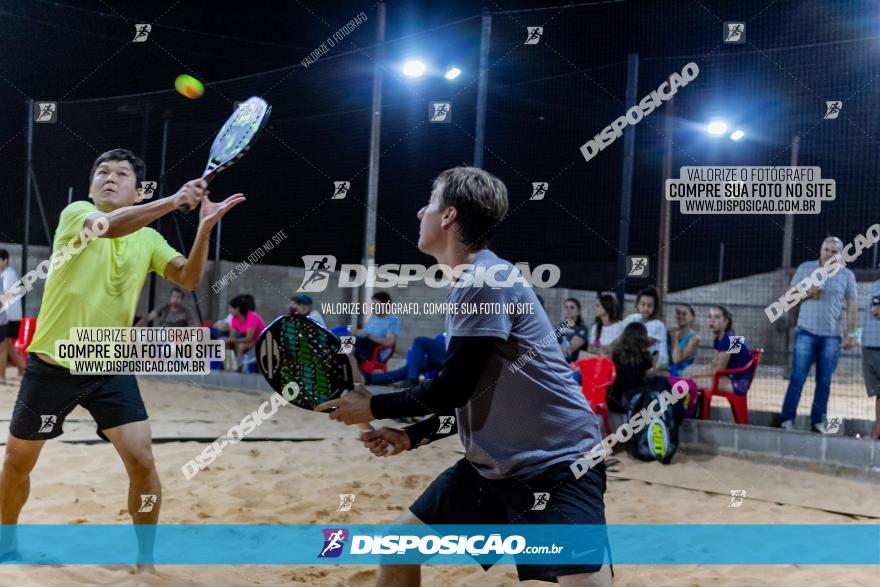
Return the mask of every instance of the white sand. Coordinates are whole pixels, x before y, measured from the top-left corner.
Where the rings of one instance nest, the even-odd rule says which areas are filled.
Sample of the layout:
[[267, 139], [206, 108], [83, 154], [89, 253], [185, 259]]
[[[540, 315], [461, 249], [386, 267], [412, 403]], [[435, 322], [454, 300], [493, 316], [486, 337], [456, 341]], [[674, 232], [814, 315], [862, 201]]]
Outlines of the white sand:
[[[186, 482], [178, 467], [199, 452], [204, 444], [189, 441], [158, 444], [153, 447], [164, 489], [163, 523], [381, 523], [390, 521], [419, 495], [436, 474], [460, 457], [460, 445], [454, 437], [392, 459], [375, 459], [355, 440], [353, 432], [317, 414], [284, 407], [273, 422], [258, 428], [251, 436], [325, 438], [312, 443], [246, 442], [227, 448], [213, 466]], [[608, 523], [877, 523], [873, 520], [821, 511], [825, 509], [879, 517], [878, 485], [725, 457], [679, 454], [671, 467], [622, 459], [619, 472], [612, 473], [606, 498]], [[50, 441], [33, 475], [31, 497], [23, 512], [21, 523], [128, 523], [125, 501], [127, 483], [122, 465], [110, 444], [79, 445]], [[135, 577], [124, 567], [80, 566], [45, 567], [1, 565], [1, 586], [138, 585], [305, 585], [348, 586], [373, 585], [374, 567], [334, 566], [165, 566], [158, 578]], [[876, 584], [877, 567], [759, 566], [616, 566], [617, 586], [800, 586], [807, 585], [856, 586]], [[144, 380], [140, 381], [156, 437], [217, 437], [264, 401], [267, 396], [225, 391], [215, 391]], [[423, 570], [423, 585], [486, 587], [517, 584], [514, 567], [498, 567], [485, 572], [475, 566], [430, 566]], [[64, 438], [94, 438], [94, 426], [86, 412], [78, 408], [71, 416]], [[0, 386], [0, 416], [6, 426], [17, 389], [17, 379], [15, 385]], [[741, 508], [728, 508], [730, 489], [747, 489], [748, 497]], [[336, 512], [340, 492], [356, 494], [352, 512]]]

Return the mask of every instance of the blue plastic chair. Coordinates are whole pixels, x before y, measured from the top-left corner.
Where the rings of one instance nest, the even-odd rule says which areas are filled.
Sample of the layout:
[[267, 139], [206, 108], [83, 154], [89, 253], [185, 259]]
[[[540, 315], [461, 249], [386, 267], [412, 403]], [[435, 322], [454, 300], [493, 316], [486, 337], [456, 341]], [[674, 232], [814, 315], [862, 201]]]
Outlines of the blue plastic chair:
[[337, 337], [341, 335], [347, 335], [351, 332], [348, 326], [340, 326], [342, 327], [337, 327], [332, 329], [331, 332]]

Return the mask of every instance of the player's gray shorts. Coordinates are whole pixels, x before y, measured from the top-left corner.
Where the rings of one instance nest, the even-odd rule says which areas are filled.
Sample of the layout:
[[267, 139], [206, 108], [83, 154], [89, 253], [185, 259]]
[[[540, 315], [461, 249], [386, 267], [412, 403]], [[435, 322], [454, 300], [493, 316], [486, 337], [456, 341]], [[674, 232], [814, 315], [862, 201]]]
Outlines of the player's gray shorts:
[[880, 396], [880, 348], [863, 348], [863, 373], [866, 390], [868, 395], [873, 397]]

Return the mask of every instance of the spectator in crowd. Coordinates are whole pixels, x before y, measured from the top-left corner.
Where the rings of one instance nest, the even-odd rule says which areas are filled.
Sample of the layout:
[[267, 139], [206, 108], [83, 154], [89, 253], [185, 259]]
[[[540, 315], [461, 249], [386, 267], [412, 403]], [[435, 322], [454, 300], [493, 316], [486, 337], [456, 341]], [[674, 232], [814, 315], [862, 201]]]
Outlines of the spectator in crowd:
[[148, 326], [150, 322], [155, 321], [153, 325], [157, 327], [184, 327], [197, 326], [188, 307], [183, 304], [184, 295], [184, 291], [174, 286], [171, 291], [168, 303], [157, 310], [155, 309], [146, 316], [140, 319], [134, 326], [139, 327]]
[[659, 373], [664, 372], [668, 369], [669, 361], [667, 342], [667, 330], [661, 318], [661, 309], [658, 291], [652, 285], [638, 292], [636, 299], [636, 308], [637, 312], [628, 316], [624, 322], [629, 323], [635, 321], [640, 321], [645, 325], [651, 345], [649, 349], [655, 361], [654, 368]]
[[627, 402], [630, 392], [643, 384], [646, 376], [653, 367], [654, 360], [649, 349], [651, 345], [645, 325], [637, 320], [626, 325], [615, 346], [611, 357], [614, 363], [617, 374], [615, 380], [607, 394], [607, 403], [609, 411], [617, 413], [626, 413]]
[[862, 337], [863, 351], [863, 368], [864, 380], [868, 396], [875, 398], [875, 419], [872, 437], [876, 440], [880, 440], [880, 279], [873, 283], [871, 290], [871, 295], [865, 318]]
[[670, 352], [671, 363], [669, 367], [670, 374], [676, 377], [681, 375], [687, 367], [694, 363], [700, 342], [699, 334], [694, 330], [695, 318], [695, 312], [693, 306], [688, 303], [680, 303], [675, 306], [676, 327], [669, 331], [671, 347]]
[[[230, 311], [227, 316], [216, 321], [213, 325], [211, 331], [212, 338], [220, 338], [227, 337], [231, 331], [231, 323], [233, 315]], [[255, 301], [252, 295], [248, 294], [242, 294], [237, 297], [241, 297], [247, 305], [249, 311], [255, 311]]]
[[[17, 300], [7, 306], [5, 310], [6, 323], [5, 330], [5, 341], [0, 342], [0, 346], [4, 346], [7, 352], [8, 358], [12, 360], [18, 371], [19, 376], [23, 375], [24, 367], [17, 351], [12, 344], [11, 339], [17, 339], [22, 318], [21, 300]], [[11, 265], [8, 251], [0, 248], [0, 297], [5, 292], [10, 291], [19, 278], [15, 270]], [[6, 358], [0, 364], [2, 368], [0, 375], [5, 376]]]
[[593, 355], [608, 356], [612, 354], [612, 345], [622, 333], [626, 325], [621, 319], [622, 313], [617, 298], [614, 294], [605, 292], [598, 295], [595, 305], [595, 320], [589, 335], [590, 344], [587, 350]]
[[[588, 337], [588, 332], [581, 315], [581, 306], [579, 301], [574, 298], [567, 298], [563, 304], [563, 325], [559, 330], [559, 335], [557, 341], [561, 349], [566, 361], [570, 363], [577, 360], [581, 350], [585, 350], [587, 345]], [[572, 324], [570, 327], [566, 324]]]
[[[713, 347], [716, 352], [712, 365], [691, 365], [684, 370], [680, 378], [692, 380], [691, 390], [695, 386], [700, 389], [708, 389], [712, 387], [714, 374], [719, 370], [732, 369], [738, 369], [745, 366], [752, 359], [752, 352], [742, 337], [738, 337], [734, 330], [733, 317], [729, 310], [722, 306], [711, 306], [708, 316], [708, 325], [713, 338]], [[719, 387], [721, 391], [732, 391], [738, 394], [745, 394], [749, 387], [753, 372], [750, 370], [743, 373], [728, 375], [719, 379]]]
[[303, 315], [321, 325], [327, 327], [322, 316], [317, 310], [313, 309], [313, 299], [308, 295], [302, 294], [288, 299], [292, 302], [289, 308], [289, 313]]
[[[816, 364], [816, 383], [810, 418], [812, 431], [823, 433], [825, 429], [825, 421], [832, 377], [837, 365], [841, 349], [848, 349], [853, 346], [858, 313], [856, 280], [854, 274], [844, 267], [819, 286], [812, 285], [807, 291], [807, 298], [800, 303], [794, 341], [791, 374], [779, 419], [781, 428], [789, 429], [793, 427], [802, 390], [812, 365]], [[842, 241], [836, 237], [828, 237], [822, 243], [818, 262], [814, 260], [802, 263], [797, 269], [791, 281], [791, 287], [809, 276], [831, 258], [840, 256], [843, 246]], [[847, 311], [847, 327], [846, 334], [841, 344], [840, 323], [844, 307]]]
[[260, 334], [265, 327], [265, 323], [254, 309], [252, 296], [238, 295], [229, 302], [230, 313], [232, 317], [230, 321], [230, 337], [226, 340], [227, 348], [233, 349], [237, 360], [238, 370], [242, 370], [245, 354], [254, 348]]
[[365, 374], [366, 382], [377, 385], [385, 385], [396, 382], [401, 382], [401, 387], [412, 387], [420, 384], [420, 375], [431, 369], [439, 370], [446, 361], [446, 350], [445, 341], [427, 337], [416, 337], [413, 342], [406, 364], [401, 368], [385, 373], [377, 372], [372, 374]]
[[[363, 329], [352, 328], [350, 333], [356, 337], [356, 341], [353, 352], [358, 362], [371, 360], [374, 348], [378, 346], [390, 346], [394, 345], [401, 332], [401, 322], [399, 317], [389, 314], [388, 312], [391, 301], [390, 295], [386, 292], [379, 291], [372, 296], [372, 301], [375, 313], [368, 319]], [[386, 349], [379, 357], [379, 361], [385, 361], [391, 353], [391, 349]]]

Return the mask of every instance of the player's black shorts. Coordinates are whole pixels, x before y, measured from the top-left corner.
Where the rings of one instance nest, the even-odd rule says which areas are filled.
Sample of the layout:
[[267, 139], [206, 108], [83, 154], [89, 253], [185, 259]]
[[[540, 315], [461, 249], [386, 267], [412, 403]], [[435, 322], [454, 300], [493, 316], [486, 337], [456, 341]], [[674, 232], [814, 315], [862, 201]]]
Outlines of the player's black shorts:
[[[438, 476], [410, 508], [410, 512], [427, 525], [454, 524], [482, 524], [489, 525], [526, 524], [582, 524], [605, 525], [603, 493], [607, 484], [604, 463], [599, 464], [576, 480], [567, 464], [553, 465], [539, 472], [500, 480], [492, 480], [482, 477], [466, 459], [461, 459]], [[601, 564], [535, 565], [516, 565], [520, 580], [538, 580], [553, 581], [556, 576], [598, 572]], [[551, 493], [544, 509], [533, 510], [536, 492]], [[607, 538], [602, 544], [590, 545], [594, 549], [607, 550]], [[482, 565], [487, 569], [492, 565]]]
[[64, 419], [78, 404], [88, 410], [96, 422], [98, 436], [106, 440], [102, 430], [148, 419], [135, 376], [129, 375], [73, 375], [67, 369], [42, 361], [34, 354], [29, 354], [27, 364], [14, 409], [10, 425], [10, 433], [17, 438], [27, 440], [45, 440], [61, 436]]
[[[9, 321], [6, 326], [5, 333], [7, 338], [13, 339], [17, 339], [18, 337], [20, 326], [20, 321]], [[2, 336], [1, 332], [0, 336]]]

